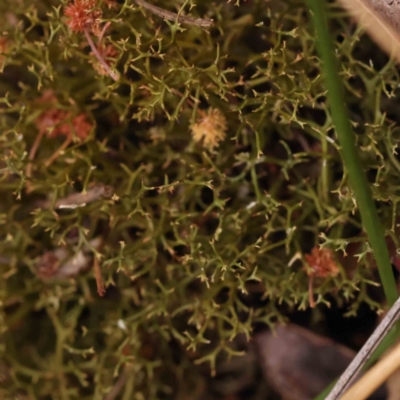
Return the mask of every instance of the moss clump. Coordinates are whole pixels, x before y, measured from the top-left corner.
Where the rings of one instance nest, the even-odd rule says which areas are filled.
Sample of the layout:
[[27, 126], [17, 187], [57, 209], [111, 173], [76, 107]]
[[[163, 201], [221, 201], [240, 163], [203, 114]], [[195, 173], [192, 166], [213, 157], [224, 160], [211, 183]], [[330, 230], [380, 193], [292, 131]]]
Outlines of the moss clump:
[[[34, 399], [103, 399], [119, 377], [125, 379], [121, 392], [124, 399], [174, 398], [177, 388], [195, 386], [199, 363], [214, 371], [221, 357], [240, 354], [230, 343], [239, 334], [251, 335], [254, 325], [270, 325], [285, 318], [289, 311], [310, 307], [309, 277], [315, 277], [311, 293], [316, 304], [336, 301], [354, 315], [362, 301], [377, 309], [381, 304], [369, 296], [368, 286], [377, 284], [377, 277], [334, 136], [312, 30], [305, 3], [297, 1], [256, 1], [233, 4], [198, 0], [195, 4], [161, 1], [156, 6], [194, 18], [212, 18], [215, 24], [207, 28], [164, 20], [132, 1], [22, 1], [2, 3], [0, 16], [3, 29], [0, 45], [2, 72], [0, 76], [1, 124], [1, 240], [0, 247], [2, 343], [5, 394], [11, 398], [21, 392]], [[396, 151], [399, 138], [398, 88], [400, 81], [397, 69], [375, 46], [332, 6], [333, 30], [348, 102], [362, 157], [394, 253], [399, 246], [396, 234], [400, 163]], [[317, 244], [330, 249], [338, 273], [320, 277], [307, 256]], [[214, 146], [196, 128], [217, 113], [217, 139]], [[78, 30], [72, 6], [85, 8], [79, 18], [87, 18]]]

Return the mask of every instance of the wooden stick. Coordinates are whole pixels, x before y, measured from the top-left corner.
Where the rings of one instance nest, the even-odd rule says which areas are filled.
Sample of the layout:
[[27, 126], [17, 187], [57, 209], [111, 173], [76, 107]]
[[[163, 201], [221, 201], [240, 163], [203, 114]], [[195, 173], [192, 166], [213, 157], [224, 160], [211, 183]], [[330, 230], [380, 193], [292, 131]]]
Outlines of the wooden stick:
[[315, 303], [313, 291], [313, 274], [309, 275], [309, 283], [308, 287], [309, 293], [309, 300], [310, 306], [311, 308], [315, 308]]
[[72, 135], [68, 135], [63, 143], [48, 160], [47, 159], [44, 165], [46, 166], [44, 167], [49, 167], [58, 157], [68, 146], [72, 141]]
[[368, 33], [377, 44], [391, 56], [394, 57], [400, 64], [400, 32], [394, 28], [390, 16], [397, 21], [400, 15], [399, 5], [395, 2], [392, 1], [390, 5], [387, 0], [340, 0], [341, 5], [345, 8], [358, 20], [360, 24]]
[[357, 382], [341, 397], [341, 400], [364, 400], [380, 386], [400, 367], [400, 344], [398, 344], [391, 352], [372, 368]]
[[29, 157], [28, 155], [29, 162], [27, 165], [26, 170], [25, 172], [27, 177], [30, 178], [32, 174], [32, 161], [34, 158], [38, 149], [42, 139], [45, 133], [45, 130], [41, 130], [36, 137], [33, 145], [31, 149], [30, 148]]
[[119, 80], [119, 76], [118, 72], [112, 70], [98, 50], [93, 41], [89, 33], [88, 29], [84, 29], [84, 33], [92, 51], [100, 63], [107, 72], [111, 78], [117, 81]]
[[104, 26], [98, 39], [98, 45], [101, 46], [101, 43], [105, 33], [108, 28], [111, 24], [111, 22], [107, 22]]
[[100, 262], [97, 256], [95, 254], [94, 258], [94, 262], [93, 264], [98, 294], [102, 297], [105, 295], [106, 291], [104, 284], [104, 283], [101, 272], [100, 263]]
[[125, 385], [128, 379], [128, 374], [126, 369], [124, 369], [121, 374], [117, 381], [111, 390], [106, 396], [104, 400], [114, 400], [119, 394]]
[[144, 0], [135, 0], [136, 3], [156, 15], [167, 20], [173, 21], [177, 21], [181, 23], [203, 27], [209, 27], [214, 24], [213, 20], [204, 19], [198, 18], [193, 18], [177, 14], [163, 9], [153, 5]]
[[399, 319], [400, 315], [400, 297], [399, 297], [370, 337], [361, 349], [337, 382], [325, 400], [336, 400], [342, 397], [341, 396], [356, 378], [358, 374], [373, 352], [381, 342], [397, 320]]

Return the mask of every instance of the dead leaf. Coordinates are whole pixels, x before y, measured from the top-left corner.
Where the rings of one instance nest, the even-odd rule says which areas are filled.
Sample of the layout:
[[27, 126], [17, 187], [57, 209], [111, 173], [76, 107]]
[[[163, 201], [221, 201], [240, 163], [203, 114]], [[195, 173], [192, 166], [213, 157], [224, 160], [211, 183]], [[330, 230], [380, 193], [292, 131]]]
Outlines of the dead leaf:
[[[255, 338], [265, 375], [270, 385], [281, 395], [284, 400], [311, 400], [316, 396], [344, 371], [355, 355], [354, 351], [340, 344], [293, 324], [285, 325], [279, 325], [275, 331], [261, 334]], [[386, 399], [386, 390], [381, 388], [369, 399], [380, 400]]]

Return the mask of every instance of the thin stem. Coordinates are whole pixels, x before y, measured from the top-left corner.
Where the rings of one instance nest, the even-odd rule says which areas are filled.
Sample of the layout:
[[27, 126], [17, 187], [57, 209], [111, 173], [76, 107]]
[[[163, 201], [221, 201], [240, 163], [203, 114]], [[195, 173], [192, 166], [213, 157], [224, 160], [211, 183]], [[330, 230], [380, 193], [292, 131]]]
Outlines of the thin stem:
[[119, 394], [125, 385], [128, 379], [128, 374], [126, 369], [124, 369], [121, 374], [119, 378], [112, 388], [111, 390], [106, 396], [104, 400], [114, 400]]
[[351, 127], [350, 119], [344, 101], [344, 94], [343, 85], [340, 79], [332, 44], [325, 9], [325, 1], [317, 0], [307, 0], [313, 14], [313, 19], [317, 36], [317, 43], [323, 64], [323, 72], [328, 91], [327, 96], [330, 104], [335, 130], [341, 146], [341, 153], [345, 167], [348, 173], [350, 183], [361, 215], [361, 219], [378, 266], [379, 273], [383, 288], [389, 305], [393, 305], [398, 296], [388, 250], [385, 239], [384, 230], [379, 220], [369, 184], [362, 166], [356, 146], [356, 139]]
[[[25, 174], [27, 178], [31, 178], [32, 176], [32, 168], [33, 164], [32, 162], [40, 145], [42, 139], [45, 133], [45, 130], [41, 130], [36, 137], [32, 147], [29, 153], [28, 158], [29, 161], [27, 165], [25, 170]], [[27, 193], [31, 193], [33, 191], [33, 187], [30, 180], [27, 180], [26, 185], [26, 191]]]
[[309, 295], [309, 300], [310, 306], [311, 308], [315, 308], [315, 304], [313, 290], [313, 277], [312, 273], [309, 277], [309, 283], [308, 287]]
[[106, 291], [103, 280], [100, 267], [100, 263], [98, 258], [96, 255], [94, 258], [94, 264], [93, 264], [95, 276], [96, 281], [97, 289], [99, 296], [103, 297], [105, 295]]
[[211, 20], [199, 18], [193, 18], [177, 14], [163, 9], [153, 5], [144, 0], [134, 0], [136, 3], [156, 15], [167, 20], [173, 21], [177, 21], [181, 23], [203, 27], [210, 27], [215, 23]]
[[104, 26], [101, 32], [99, 37], [98, 38], [98, 45], [100, 46], [105, 33], [108, 28], [111, 24], [111, 22], [107, 22]]
[[340, 398], [345, 390], [346, 390], [357, 377], [362, 368], [371, 355], [382, 341], [398, 319], [400, 315], [400, 297], [391, 308], [381, 322], [350, 364], [337, 382], [332, 390], [326, 398], [326, 400], [335, 400]]
[[111, 78], [112, 78], [116, 81], [120, 80], [119, 79], [119, 74], [114, 71], [112, 71], [110, 67], [104, 59], [98, 50], [93, 41], [87, 29], [85, 29], [84, 32], [87, 40], [90, 46], [92, 51], [100, 63], [105, 69]]
[[398, 344], [389, 354], [373, 367], [355, 384], [340, 398], [343, 400], [350, 400], [357, 399], [362, 400], [366, 399], [396, 371], [400, 366], [400, 344]]
[[46, 131], [42, 130], [41, 130], [36, 137], [33, 145], [30, 151], [28, 156], [29, 162], [26, 168], [26, 172], [25, 172], [27, 177], [31, 177], [32, 173], [32, 162], [31, 162], [34, 158], [39, 147], [42, 139]]
[[66, 149], [71, 142], [72, 140], [72, 135], [68, 135], [66, 139], [59, 149], [57, 149], [53, 155], [46, 161], [44, 165], [47, 167], [51, 165], [57, 158], [60, 154], [60, 153]]

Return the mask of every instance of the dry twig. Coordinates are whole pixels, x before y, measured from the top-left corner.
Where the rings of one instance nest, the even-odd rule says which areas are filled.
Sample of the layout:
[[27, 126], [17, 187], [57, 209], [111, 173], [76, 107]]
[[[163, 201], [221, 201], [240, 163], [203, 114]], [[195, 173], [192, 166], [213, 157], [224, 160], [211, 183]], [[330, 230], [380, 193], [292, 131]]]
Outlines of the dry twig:
[[355, 399], [359, 400], [363, 400], [367, 398], [393, 374], [400, 366], [400, 344], [398, 344], [389, 354], [373, 367], [356, 383], [341, 397], [341, 400], [351, 400]]
[[340, 398], [345, 391], [352, 383], [356, 379], [358, 374], [373, 352], [381, 342], [397, 320], [399, 319], [400, 315], [400, 296], [364, 345], [339, 379], [325, 400], [336, 400]]
[[173, 21], [177, 21], [181, 23], [198, 26], [203, 27], [209, 27], [214, 24], [213, 20], [204, 19], [200, 18], [193, 18], [174, 13], [163, 9], [153, 5], [144, 0], [135, 0], [136, 3], [156, 15], [167, 20]]
[[96, 57], [101, 65], [108, 74], [114, 81], [118, 81], [120, 77], [119, 73], [117, 71], [113, 71], [106, 61], [105, 61], [103, 57], [94, 43], [92, 39], [88, 30], [89, 29], [85, 29], [84, 32], [85, 35], [91, 49], [93, 53]]
[[96, 282], [97, 287], [97, 291], [99, 295], [99, 296], [103, 297], [105, 295], [106, 291], [104, 284], [103, 278], [102, 278], [100, 265], [99, 258], [96, 256], [95, 255], [93, 265]]
[[114, 400], [119, 394], [125, 385], [127, 381], [128, 377], [128, 374], [126, 369], [124, 369], [120, 376], [114, 385], [111, 390], [106, 396], [104, 400]]
[[[56, 279], [64, 279], [73, 278], [83, 271], [84, 271], [90, 268], [90, 262], [92, 258], [90, 254], [93, 250], [89, 247], [85, 247], [84, 249], [80, 250], [73, 255], [70, 254], [67, 249], [63, 247], [60, 247], [43, 254], [36, 265], [36, 272], [41, 279], [45, 281]], [[90, 241], [90, 246], [98, 251], [102, 243], [101, 238], [95, 238]]]
[[[54, 209], [74, 209], [79, 207], [83, 207], [90, 203], [100, 199], [101, 198], [108, 198], [112, 196], [113, 192], [113, 187], [107, 185], [101, 184], [96, 184], [91, 187], [85, 192], [71, 194], [64, 198], [58, 199], [54, 205]], [[44, 208], [48, 208], [52, 205], [50, 201], [47, 201], [41, 205]]]
[[392, 2], [381, 0], [340, 0], [341, 5], [345, 8], [358, 20], [362, 27], [366, 29], [369, 34], [379, 45], [383, 49], [392, 56], [400, 63], [400, 33], [393, 27], [393, 23], [388, 16], [392, 15], [399, 17], [400, 15], [400, 8], [397, 2]]
[[[102, 30], [100, 28], [102, 14], [102, 10], [96, 6], [96, 0], [75, 0], [64, 8], [64, 15], [68, 17], [67, 24], [71, 30], [71, 31], [84, 33], [93, 53], [99, 62], [106, 74], [108, 74], [114, 81], [118, 81], [120, 77], [119, 73], [113, 70], [103, 57], [103, 56], [92, 40], [90, 33], [93, 33], [94, 35], [99, 37], [99, 46], [105, 31], [109, 25], [108, 22]], [[110, 7], [110, 2], [107, 3]]]

